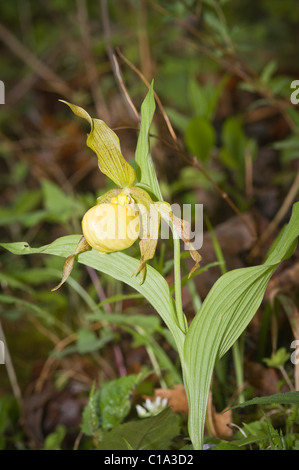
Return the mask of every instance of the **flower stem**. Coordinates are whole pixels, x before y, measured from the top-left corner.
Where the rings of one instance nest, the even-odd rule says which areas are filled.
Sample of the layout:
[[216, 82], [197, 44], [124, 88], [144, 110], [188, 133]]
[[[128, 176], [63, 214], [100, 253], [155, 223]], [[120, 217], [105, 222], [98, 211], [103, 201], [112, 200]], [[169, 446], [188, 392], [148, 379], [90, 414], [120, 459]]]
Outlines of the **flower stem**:
[[240, 391], [239, 395], [238, 400], [239, 403], [243, 403], [245, 400], [243, 391], [244, 385], [243, 361], [243, 356], [240, 345], [239, 341], [237, 340], [232, 346], [232, 352], [235, 371], [236, 377], [236, 381], [238, 388]]
[[178, 324], [182, 331], [185, 333], [187, 332], [187, 323], [186, 318], [183, 311], [182, 304], [181, 280], [180, 254], [180, 240], [177, 234], [173, 230], [174, 254], [174, 272], [175, 298], [176, 308]]

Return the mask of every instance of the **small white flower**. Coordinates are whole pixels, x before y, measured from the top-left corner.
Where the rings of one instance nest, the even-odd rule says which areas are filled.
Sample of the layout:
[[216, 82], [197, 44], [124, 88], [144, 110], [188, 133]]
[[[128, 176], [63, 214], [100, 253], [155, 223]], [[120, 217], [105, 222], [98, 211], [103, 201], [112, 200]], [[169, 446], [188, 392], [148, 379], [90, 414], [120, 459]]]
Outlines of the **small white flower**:
[[168, 402], [167, 398], [162, 398], [159, 396], [153, 400], [151, 401], [148, 397], [143, 404], [143, 406], [139, 405], [136, 405], [136, 410], [139, 417], [141, 418], [158, 415], [162, 410], [166, 408], [168, 404]]

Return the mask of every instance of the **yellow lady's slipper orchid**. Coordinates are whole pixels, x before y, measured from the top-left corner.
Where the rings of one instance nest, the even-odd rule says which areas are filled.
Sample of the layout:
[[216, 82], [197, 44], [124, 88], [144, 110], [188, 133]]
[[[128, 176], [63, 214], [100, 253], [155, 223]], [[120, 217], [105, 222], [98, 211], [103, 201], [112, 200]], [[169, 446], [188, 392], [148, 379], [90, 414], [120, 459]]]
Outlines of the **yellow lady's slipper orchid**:
[[163, 201], [153, 202], [148, 192], [141, 188], [134, 186], [135, 178], [135, 172], [132, 166], [126, 161], [121, 152], [119, 140], [116, 134], [102, 121], [98, 119], [92, 119], [83, 108], [64, 101], [76, 115], [87, 120], [91, 126], [91, 130], [87, 138], [87, 145], [96, 153], [100, 170], [114, 182], [117, 187], [107, 192], [97, 199], [97, 204], [86, 212], [82, 221], [82, 228], [83, 234], [74, 253], [65, 260], [62, 281], [54, 290], [58, 289], [66, 280], [71, 273], [76, 255], [93, 248], [102, 254], [119, 251], [129, 248], [139, 237], [139, 244], [141, 255], [140, 262], [135, 274], [140, 273], [143, 283], [145, 276], [146, 264], [155, 254], [158, 238], [158, 234], [161, 218], [170, 223], [179, 236], [189, 247], [189, 252], [196, 263], [190, 274], [199, 266], [200, 256], [193, 248], [188, 238], [188, 228], [186, 222], [174, 216], [169, 204]]
[[128, 248], [137, 240], [140, 231], [139, 216], [130, 200], [129, 196], [121, 192], [117, 197], [111, 198], [110, 203], [104, 203], [96, 205], [87, 211], [82, 220], [82, 229], [84, 237], [89, 245], [101, 253], [107, 253], [124, 250]]

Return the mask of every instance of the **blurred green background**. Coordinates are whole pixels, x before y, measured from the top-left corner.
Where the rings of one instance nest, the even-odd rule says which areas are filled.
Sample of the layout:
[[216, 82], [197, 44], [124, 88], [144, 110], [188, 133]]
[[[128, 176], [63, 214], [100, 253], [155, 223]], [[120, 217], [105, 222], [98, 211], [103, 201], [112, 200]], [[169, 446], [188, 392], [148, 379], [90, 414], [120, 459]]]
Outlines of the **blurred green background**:
[[[152, 130], [152, 154], [164, 198], [171, 203], [200, 203], [215, 230], [229, 269], [261, 261], [274, 236], [290, 215], [291, 203], [298, 199], [299, 112], [290, 100], [292, 81], [299, 78], [299, 6], [296, 0], [262, 0], [254, 3], [247, 0], [178, 0], [174, 1], [134, 0], [52, 0], [13, 0], [0, 2], [0, 79], [5, 83], [5, 104], [0, 105], [0, 238], [2, 242], [26, 241], [34, 247], [50, 243], [60, 236], [81, 232], [81, 217], [112, 184], [98, 171], [96, 157], [85, 145], [88, 124], [75, 117], [59, 98], [83, 107], [90, 115], [104, 120], [119, 135], [123, 155], [132, 163], [138, 135], [138, 124], [130, 102], [139, 110], [147, 91], [144, 81], [154, 80], [154, 86], [186, 155], [176, 150], [161, 110], [157, 109]], [[144, 343], [121, 328], [97, 328], [84, 317], [100, 301], [116, 296], [117, 300], [104, 305], [107, 312], [154, 314], [151, 308], [128, 288], [109, 278], [75, 266], [71, 282], [55, 294], [50, 291], [60, 278], [63, 260], [40, 256], [16, 258], [1, 249], [0, 258], [0, 320], [12, 361], [12, 365], [0, 365], [0, 415], [1, 447], [20, 448], [42, 446], [46, 436], [62, 423], [76, 436], [81, 420], [81, 412], [92, 383], [139, 371], [141, 363], [151, 365]], [[293, 335], [287, 320], [279, 315], [281, 304], [270, 307], [269, 303], [248, 330], [248, 359], [258, 364], [278, 346], [289, 348]], [[257, 255], [250, 257], [254, 242], [246, 225], [222, 196], [219, 188], [228, 195], [259, 237], [282, 207], [282, 215]], [[160, 243], [153, 264], [172, 284], [171, 245]], [[203, 298], [221, 272], [216, 267], [195, 281], [199, 297]], [[215, 397], [217, 408], [222, 410], [234, 388], [234, 378], [226, 384], [218, 377], [220, 387]], [[168, 337], [153, 323], [154, 337], [175, 364], [176, 356]], [[184, 292], [184, 308], [191, 319], [200, 299], [188, 288]], [[216, 260], [213, 244], [207, 233], [202, 251], [203, 265]], [[269, 391], [263, 382], [255, 383], [249, 372], [249, 393], [272, 393], [280, 379], [274, 377], [275, 387]], [[298, 305], [298, 287], [295, 279], [288, 285], [293, 306]], [[172, 386], [177, 377], [169, 373], [164, 380]], [[277, 326], [271, 329], [271, 307]], [[129, 250], [133, 256], [140, 256], [136, 246]], [[190, 165], [190, 156], [195, 156], [197, 163]], [[299, 261], [296, 254], [291, 269]]]

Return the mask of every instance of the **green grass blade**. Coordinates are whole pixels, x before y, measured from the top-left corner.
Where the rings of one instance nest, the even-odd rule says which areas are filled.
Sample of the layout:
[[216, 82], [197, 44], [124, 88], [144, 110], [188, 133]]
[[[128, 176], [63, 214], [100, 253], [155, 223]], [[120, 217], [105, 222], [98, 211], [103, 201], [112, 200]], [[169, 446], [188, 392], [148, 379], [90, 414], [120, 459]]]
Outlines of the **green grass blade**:
[[280, 393], [263, 397], [256, 397], [250, 400], [244, 402], [240, 404], [235, 405], [230, 408], [231, 409], [253, 405], [268, 405], [273, 404], [288, 405], [292, 405], [299, 406], [299, 391], [291, 391], [284, 393]]

